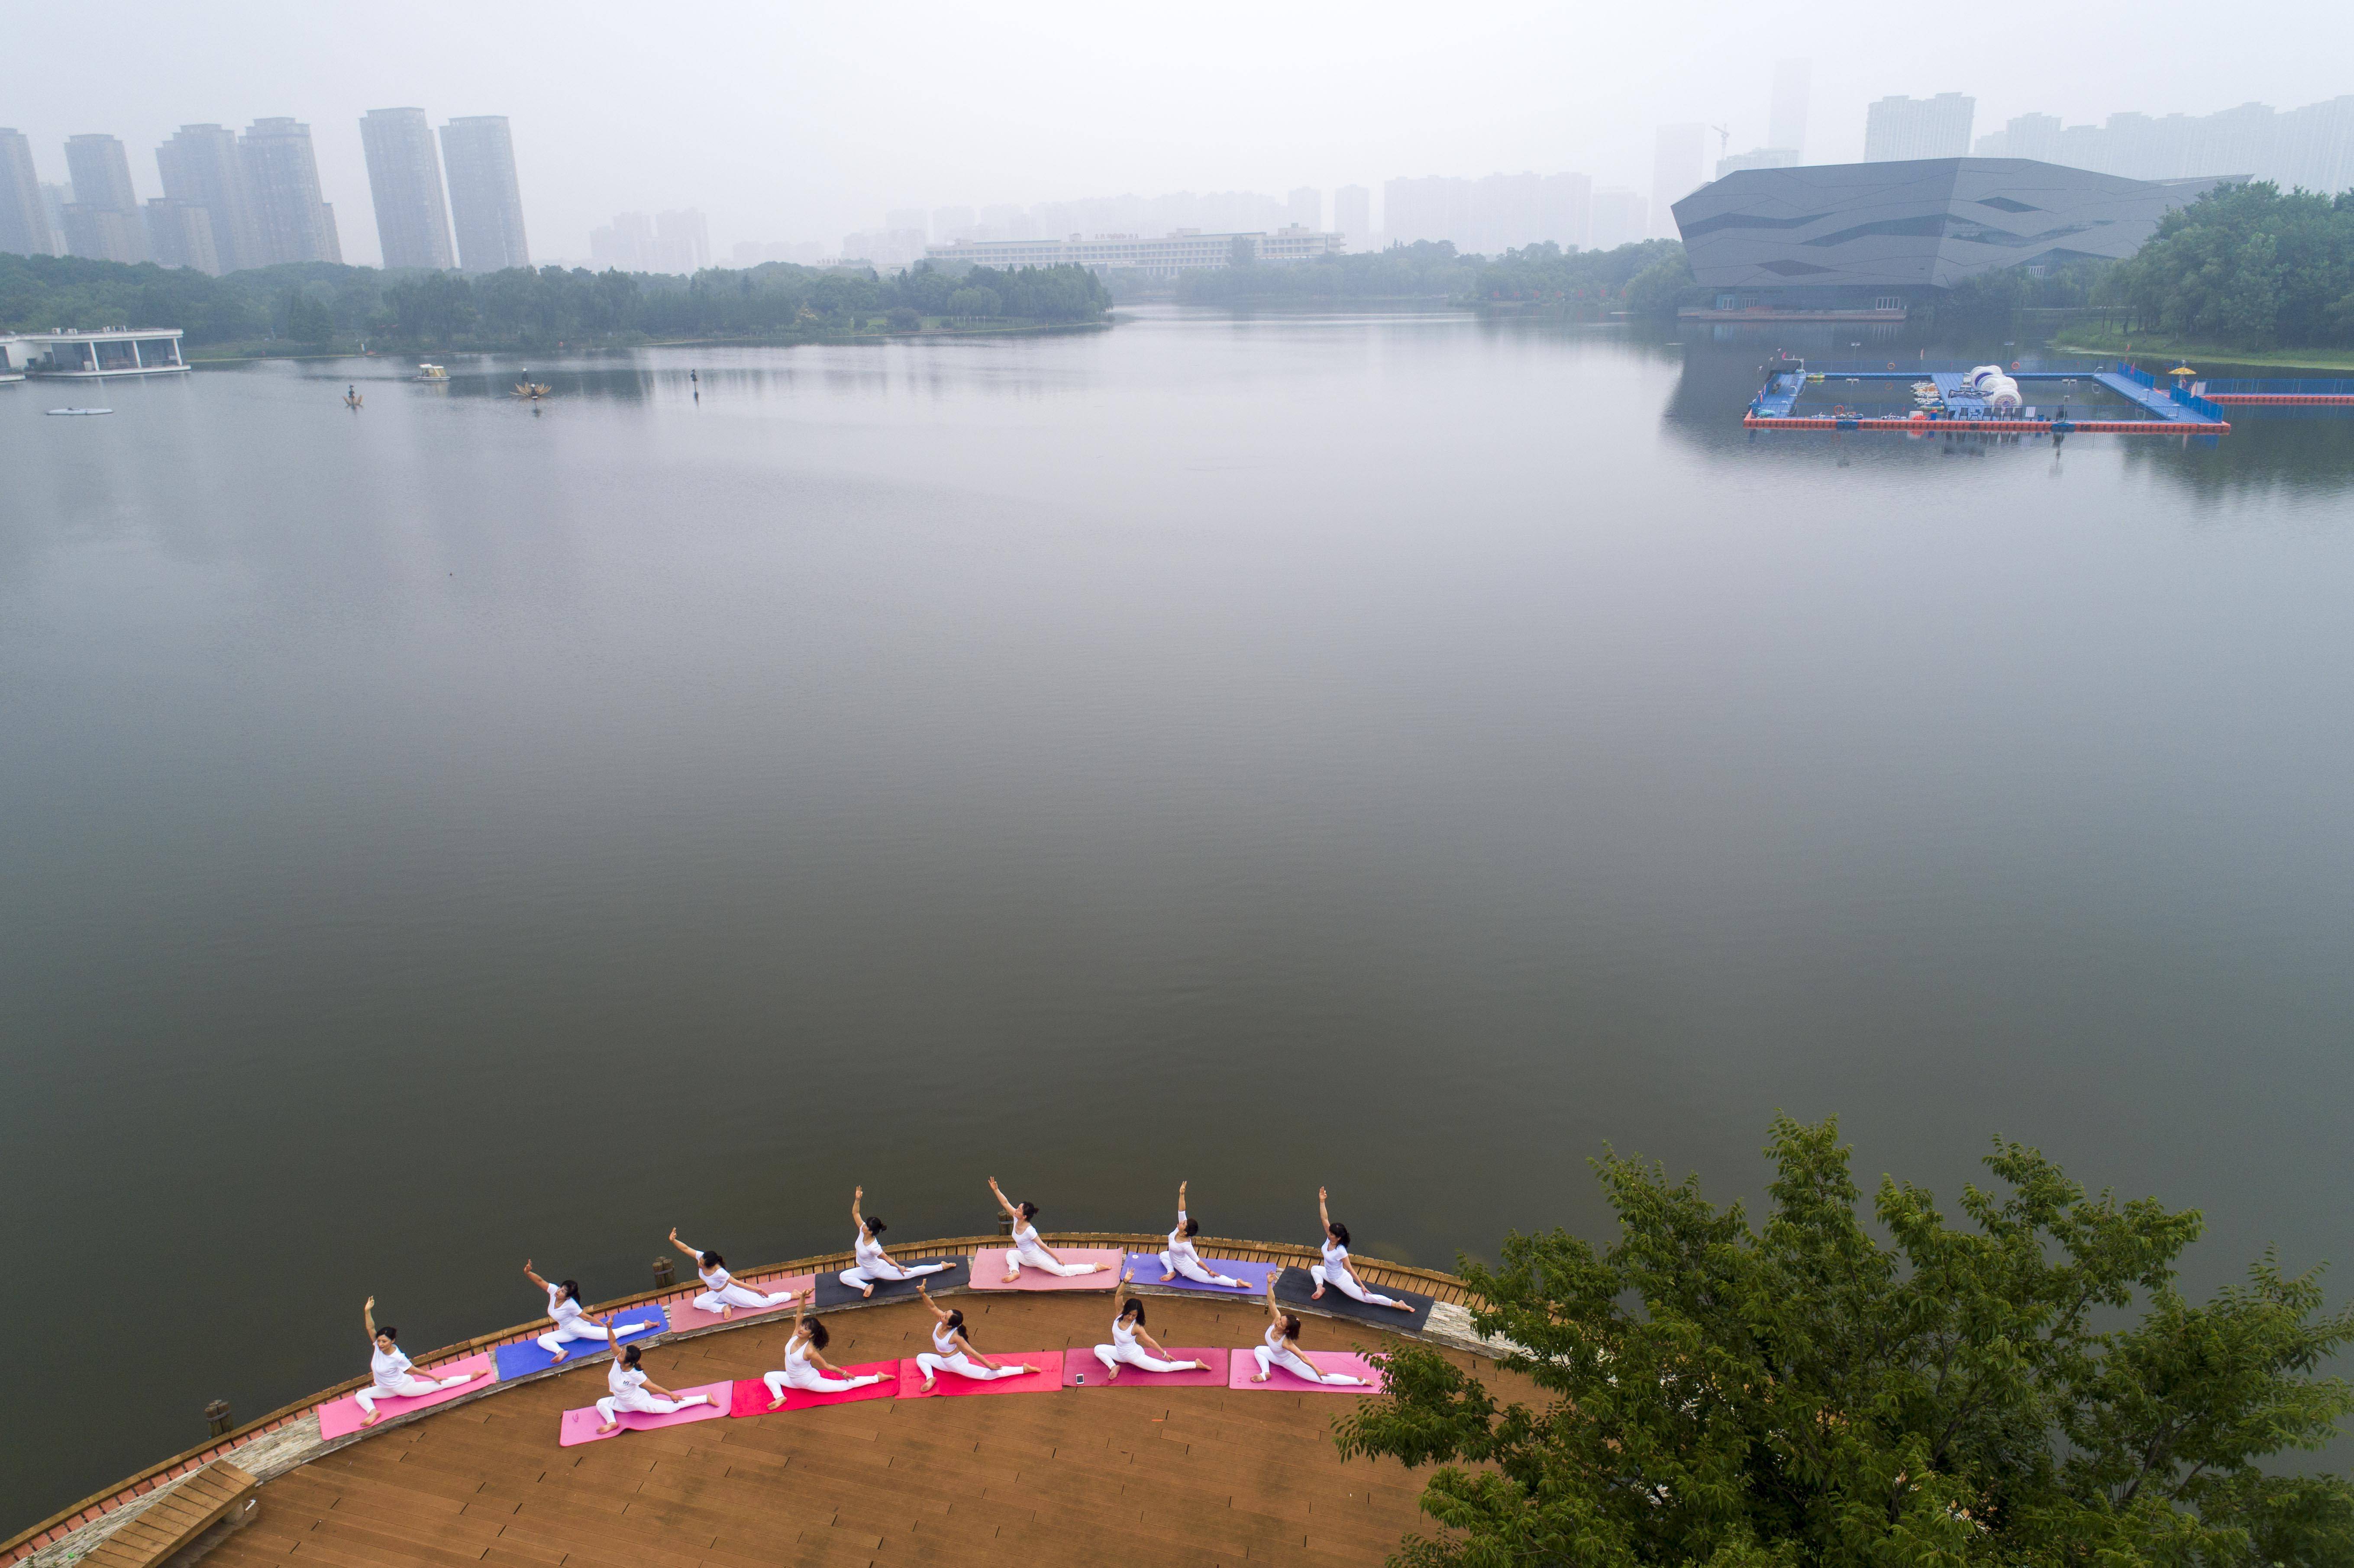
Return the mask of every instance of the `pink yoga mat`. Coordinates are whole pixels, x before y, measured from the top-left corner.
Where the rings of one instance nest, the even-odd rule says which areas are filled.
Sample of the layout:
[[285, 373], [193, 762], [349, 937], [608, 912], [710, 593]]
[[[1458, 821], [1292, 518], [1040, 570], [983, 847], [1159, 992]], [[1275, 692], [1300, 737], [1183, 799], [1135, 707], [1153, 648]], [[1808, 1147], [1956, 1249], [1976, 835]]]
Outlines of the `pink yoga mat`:
[[1382, 1392], [1382, 1372], [1361, 1356], [1347, 1352], [1296, 1351], [1319, 1372], [1341, 1373], [1369, 1379], [1371, 1386], [1334, 1385], [1311, 1383], [1278, 1365], [1273, 1367], [1266, 1383], [1251, 1382], [1259, 1370], [1251, 1348], [1240, 1348], [1231, 1351], [1231, 1372], [1226, 1385], [1230, 1390], [1250, 1392], [1296, 1392], [1372, 1394]]
[[[479, 1374], [464, 1384], [425, 1396], [376, 1398], [374, 1402], [380, 1416], [375, 1425], [380, 1426], [398, 1416], [448, 1402], [485, 1388], [496, 1381], [496, 1369], [490, 1354], [472, 1355], [432, 1368], [415, 1366], [411, 1375], [439, 1377], [452, 1376], [470, 1372]], [[361, 1430], [366, 1418], [354, 1397], [347, 1395], [317, 1407], [323, 1440], [330, 1440]]]
[[1107, 1380], [1108, 1369], [1089, 1346], [1076, 1346], [1064, 1352], [1066, 1387], [1110, 1388], [1202, 1386], [1225, 1387], [1229, 1373], [1229, 1351], [1224, 1348], [1165, 1347], [1172, 1361], [1201, 1360], [1209, 1363], [1207, 1370], [1153, 1373], [1130, 1365], [1121, 1365], [1117, 1382]]
[[1064, 1264], [1077, 1265], [1094, 1262], [1105, 1266], [1091, 1274], [1064, 1277], [1042, 1269], [1022, 1267], [1018, 1283], [1004, 1282], [1006, 1248], [981, 1249], [973, 1255], [970, 1286], [977, 1290], [1033, 1291], [1065, 1290], [1110, 1291], [1118, 1286], [1124, 1255], [1119, 1249], [1054, 1248]]
[[631, 1412], [620, 1414], [619, 1427], [611, 1433], [599, 1434], [601, 1417], [594, 1407], [565, 1411], [560, 1421], [559, 1446], [569, 1446], [617, 1437], [626, 1431], [642, 1431], [723, 1417], [728, 1414], [733, 1384], [725, 1381], [673, 1390], [682, 1396], [706, 1395], [710, 1403], [660, 1415]]
[[[748, 1321], [751, 1319], [791, 1311], [790, 1302], [766, 1308], [737, 1307], [731, 1316], [724, 1319], [718, 1314], [701, 1310], [692, 1305], [695, 1296], [704, 1293], [699, 1287], [666, 1305], [673, 1335]], [[741, 1279], [737, 1282], [766, 1294], [783, 1292], [793, 1295], [812, 1288], [814, 1275], [799, 1275], [779, 1279], [754, 1281]]]
[[939, 1373], [928, 1396], [923, 1387], [923, 1372], [913, 1357], [900, 1361], [897, 1394], [902, 1399], [948, 1395], [968, 1395], [1053, 1391], [1061, 1388], [1066, 1352], [1055, 1351], [1015, 1353], [989, 1352], [991, 1360], [1002, 1365], [1026, 1364], [1043, 1369], [1034, 1374], [999, 1379], [974, 1381], [947, 1371]]
[[867, 1400], [896, 1397], [898, 1361], [886, 1361], [844, 1366], [843, 1372], [854, 1377], [879, 1373], [884, 1381], [847, 1392], [825, 1393], [786, 1386], [782, 1406], [770, 1410], [771, 1393], [760, 1379], [738, 1380], [734, 1383], [733, 1400], [727, 1413], [733, 1417], [745, 1418]]

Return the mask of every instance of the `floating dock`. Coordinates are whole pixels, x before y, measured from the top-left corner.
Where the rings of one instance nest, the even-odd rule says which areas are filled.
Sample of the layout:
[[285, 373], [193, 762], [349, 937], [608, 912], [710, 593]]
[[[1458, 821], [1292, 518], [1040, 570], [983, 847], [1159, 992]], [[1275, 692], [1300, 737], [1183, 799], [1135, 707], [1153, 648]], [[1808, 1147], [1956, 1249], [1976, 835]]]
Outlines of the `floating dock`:
[[[2121, 361], [2109, 368], [2077, 366], [2009, 370], [2005, 373], [2019, 384], [2095, 384], [2146, 410], [2148, 418], [2137, 419], [2082, 419], [2042, 414], [2032, 405], [2015, 415], [1998, 414], [1967, 387], [1968, 367], [1916, 366], [1872, 369], [1837, 364], [1813, 367], [1800, 361], [1772, 374], [1748, 408], [1743, 423], [1748, 429], [1842, 430], [1897, 430], [1914, 434], [1961, 432], [2064, 435], [2077, 433], [2221, 435], [2231, 429], [2220, 403], [2191, 389], [2159, 387], [2154, 377]], [[1870, 415], [1842, 411], [1799, 416], [1794, 407], [1808, 388], [1848, 383], [1928, 383], [1935, 387], [1939, 407], [1908, 415]]]
[[2268, 408], [2299, 407], [2354, 408], [2354, 378], [2212, 378], [2191, 383], [2190, 390], [2221, 406]]

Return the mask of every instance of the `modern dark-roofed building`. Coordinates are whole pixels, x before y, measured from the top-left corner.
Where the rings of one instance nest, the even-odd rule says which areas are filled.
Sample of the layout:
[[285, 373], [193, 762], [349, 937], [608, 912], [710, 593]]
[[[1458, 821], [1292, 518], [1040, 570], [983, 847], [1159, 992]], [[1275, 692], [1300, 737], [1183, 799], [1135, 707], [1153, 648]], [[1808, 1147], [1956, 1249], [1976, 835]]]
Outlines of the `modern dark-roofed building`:
[[2163, 214], [2239, 175], [2144, 182], [2025, 159], [1942, 158], [1735, 171], [1674, 204], [1673, 211], [1696, 281], [1718, 291], [1712, 307], [1693, 313], [1884, 313], [1894, 316], [1976, 274], [2018, 266], [2052, 266], [2089, 258], [2123, 259], [2147, 241]]

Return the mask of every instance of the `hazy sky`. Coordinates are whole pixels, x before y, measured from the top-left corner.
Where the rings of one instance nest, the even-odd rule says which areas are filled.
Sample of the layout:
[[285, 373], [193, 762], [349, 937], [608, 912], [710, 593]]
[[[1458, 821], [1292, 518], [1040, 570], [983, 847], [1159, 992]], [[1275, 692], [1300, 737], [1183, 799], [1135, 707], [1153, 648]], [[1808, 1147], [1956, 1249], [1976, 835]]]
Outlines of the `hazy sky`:
[[1572, 169], [1648, 189], [1652, 128], [1670, 120], [1728, 124], [1735, 152], [1763, 141], [1771, 62], [1788, 54], [1814, 60], [1810, 160], [1859, 156], [1865, 103], [1886, 93], [1976, 95], [1979, 132], [2029, 110], [2094, 121], [2117, 110], [2206, 112], [2257, 98], [2283, 109], [2354, 90], [2354, 24], [2341, 0], [2251, 0], [2251, 4], [1902, 7], [1849, 0], [1767, 5], [1660, 2], [1602, 9], [1502, 0], [1466, 5], [1203, 0], [1151, 9], [1042, 0], [1019, 7], [903, 4], [791, 8], [728, 0], [672, 9], [588, 0], [560, 5], [422, 0], [358, 8], [274, 0], [141, 5], [2, 0], [12, 65], [0, 118], [30, 135], [43, 179], [63, 180], [66, 135], [106, 131], [125, 140], [141, 196], [161, 194], [153, 149], [179, 124], [289, 114], [309, 122], [348, 261], [375, 262], [377, 250], [356, 121], [367, 108], [417, 104], [433, 116], [510, 115], [535, 258], [586, 257], [588, 230], [617, 211], [695, 206], [707, 214], [720, 259], [737, 239], [834, 240], [896, 207], [1194, 190], [1379, 184], [1391, 175]]

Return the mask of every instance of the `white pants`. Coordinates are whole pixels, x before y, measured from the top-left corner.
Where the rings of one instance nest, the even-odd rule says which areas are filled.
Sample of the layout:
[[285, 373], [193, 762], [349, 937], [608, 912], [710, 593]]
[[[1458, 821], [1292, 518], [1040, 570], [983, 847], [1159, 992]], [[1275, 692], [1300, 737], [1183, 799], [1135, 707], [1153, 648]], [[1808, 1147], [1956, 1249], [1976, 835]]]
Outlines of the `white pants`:
[[871, 1269], [860, 1265], [839, 1272], [838, 1279], [851, 1288], [863, 1290], [870, 1285], [914, 1278], [944, 1271], [953, 1266], [952, 1263], [943, 1262], [917, 1266], [901, 1266], [886, 1259], [877, 1260]]
[[928, 1378], [943, 1371], [954, 1372], [968, 1379], [988, 1381], [1022, 1375], [1022, 1369], [1018, 1364], [1002, 1366], [993, 1369], [982, 1367], [961, 1352], [949, 1357], [928, 1351], [917, 1354], [916, 1361]]
[[[579, 1340], [606, 1341], [610, 1336], [603, 1327], [582, 1319], [575, 1319], [536, 1340], [537, 1346], [554, 1355], [567, 1342]], [[643, 1322], [620, 1325], [620, 1332], [625, 1335], [651, 1325]]]
[[726, 1305], [748, 1308], [763, 1308], [782, 1305], [790, 1299], [790, 1293], [766, 1294], [733, 1281], [717, 1292], [706, 1290], [694, 1298], [693, 1304], [697, 1309], [716, 1314]]
[[1165, 1372], [1194, 1370], [1192, 1362], [1157, 1360], [1135, 1346], [1123, 1347], [1108, 1344], [1098, 1344], [1094, 1347], [1094, 1355], [1109, 1370], [1115, 1370], [1123, 1363], [1150, 1372]]
[[1310, 1273], [1319, 1285], [1335, 1287], [1343, 1294], [1362, 1303], [1384, 1307], [1394, 1308], [1404, 1305], [1393, 1298], [1366, 1290], [1349, 1270], [1343, 1269], [1329, 1275], [1325, 1266], [1319, 1264], [1310, 1266]]
[[695, 1405], [712, 1403], [708, 1396], [698, 1394], [673, 1401], [648, 1394], [642, 1390], [635, 1390], [626, 1394], [607, 1396], [595, 1404], [602, 1424], [612, 1424], [621, 1413], [638, 1413], [652, 1414], [666, 1414]]
[[1288, 1349], [1272, 1350], [1263, 1344], [1252, 1349], [1262, 1377], [1270, 1375], [1272, 1367], [1278, 1366], [1308, 1381], [1331, 1384], [1367, 1385], [1366, 1380], [1345, 1374], [1322, 1372]]
[[1006, 1259], [1006, 1272], [1013, 1275], [1022, 1266], [1033, 1267], [1066, 1277], [1097, 1272], [1101, 1266], [1091, 1264], [1073, 1265], [1055, 1262], [1041, 1251], [1008, 1249]]
[[771, 1372], [762, 1374], [762, 1380], [770, 1392], [772, 1400], [781, 1400], [788, 1386], [815, 1393], [840, 1393], [882, 1382], [879, 1373], [843, 1378], [830, 1378], [809, 1368]]
[[374, 1399], [393, 1397], [412, 1398], [427, 1396], [447, 1388], [458, 1386], [471, 1380], [468, 1376], [459, 1375], [438, 1380], [405, 1373], [395, 1386], [372, 1385], [356, 1393], [354, 1397], [364, 1414], [371, 1415], [375, 1413]]
[[1165, 1274], [1176, 1275], [1197, 1282], [1243, 1289], [1243, 1282], [1210, 1271], [1195, 1258], [1177, 1256], [1165, 1249], [1158, 1255]]

